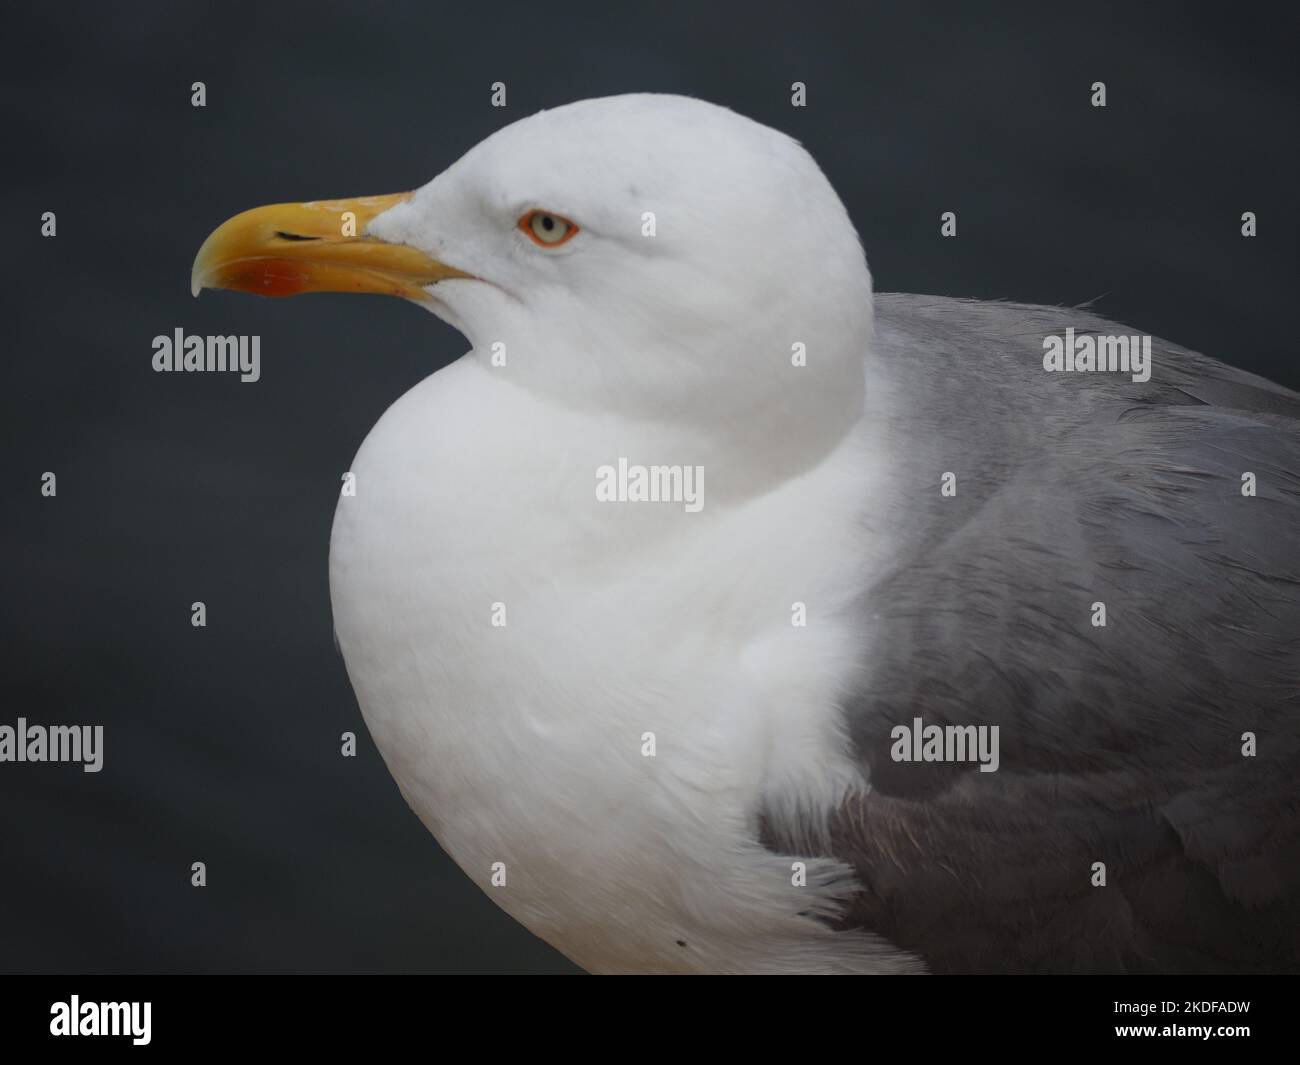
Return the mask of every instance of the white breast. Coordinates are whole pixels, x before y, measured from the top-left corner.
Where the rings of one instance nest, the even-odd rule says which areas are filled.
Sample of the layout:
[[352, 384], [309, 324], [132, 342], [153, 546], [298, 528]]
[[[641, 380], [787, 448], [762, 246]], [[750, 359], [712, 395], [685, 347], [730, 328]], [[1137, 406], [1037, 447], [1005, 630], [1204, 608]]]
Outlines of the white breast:
[[[850, 601], [872, 554], [859, 518], [870, 489], [859, 441], [848, 442], [810, 474], [741, 505], [706, 504], [698, 514], [671, 503], [601, 503], [595, 498], [595, 468], [618, 459], [691, 462], [651, 452], [662, 442], [599, 416], [550, 409], [467, 359], [419, 384], [388, 411], [367, 438], [354, 463], [356, 494], [339, 501], [331, 544], [331, 591], [339, 642], [367, 725], [408, 802], [464, 871], [509, 913], [586, 968], [596, 971], [877, 971], [888, 965], [883, 945], [866, 935], [832, 935], [816, 920], [851, 883], [833, 861], [808, 860], [805, 886], [797, 886], [799, 856], [773, 854], [756, 841], [756, 815], [763, 804], [788, 816], [822, 813], [859, 780], [845, 753], [834, 700], [860, 662], [869, 635], [851, 623]], [[807, 625], [791, 624], [796, 602], [806, 604]]]

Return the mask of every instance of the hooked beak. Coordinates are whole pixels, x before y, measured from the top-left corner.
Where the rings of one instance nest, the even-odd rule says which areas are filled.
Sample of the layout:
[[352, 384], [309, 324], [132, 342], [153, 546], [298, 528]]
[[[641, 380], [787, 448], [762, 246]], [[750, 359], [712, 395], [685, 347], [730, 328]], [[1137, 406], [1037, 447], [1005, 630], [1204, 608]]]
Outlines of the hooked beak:
[[360, 292], [386, 294], [418, 300], [426, 299], [425, 286], [445, 279], [472, 277], [412, 247], [386, 242], [367, 235], [368, 224], [381, 213], [411, 198], [411, 192], [351, 199], [268, 205], [240, 213], [219, 226], [205, 240], [193, 262], [191, 292], [196, 297], [203, 288], [226, 288], [268, 296], [286, 296], [309, 292]]

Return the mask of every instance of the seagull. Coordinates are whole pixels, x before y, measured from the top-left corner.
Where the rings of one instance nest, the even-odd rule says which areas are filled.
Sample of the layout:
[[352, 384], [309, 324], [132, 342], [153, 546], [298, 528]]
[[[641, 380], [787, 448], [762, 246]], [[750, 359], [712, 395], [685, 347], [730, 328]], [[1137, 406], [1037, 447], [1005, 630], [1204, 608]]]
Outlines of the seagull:
[[339, 499], [330, 543], [330, 588], [338, 643], [368, 729], [406, 801], [462, 871], [511, 916], [588, 971], [599, 973], [819, 973], [1295, 971], [1300, 965], [1300, 669], [1300, 396], [1274, 383], [1099, 317], [1089, 309], [874, 292], [860, 238], [828, 178], [795, 139], [716, 105], [675, 95], [636, 94], [579, 101], [504, 126], [416, 192], [255, 208], [221, 224], [199, 249], [191, 285], [280, 296], [319, 291], [381, 293], [412, 300], [463, 333], [471, 350], [397, 399], [361, 444]]

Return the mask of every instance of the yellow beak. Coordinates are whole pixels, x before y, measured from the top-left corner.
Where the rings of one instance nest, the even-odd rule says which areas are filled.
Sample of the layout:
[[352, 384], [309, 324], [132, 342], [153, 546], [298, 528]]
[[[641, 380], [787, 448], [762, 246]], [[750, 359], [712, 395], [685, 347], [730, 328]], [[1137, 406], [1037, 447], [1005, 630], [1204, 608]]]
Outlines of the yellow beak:
[[204, 287], [233, 289], [268, 296], [284, 296], [323, 291], [379, 293], [420, 300], [425, 297], [424, 286], [446, 279], [471, 277], [411, 247], [385, 242], [365, 235], [370, 220], [413, 195], [408, 193], [341, 200], [278, 204], [248, 210], [226, 221], [209, 235], [199, 250], [192, 268], [191, 287], [195, 297]]

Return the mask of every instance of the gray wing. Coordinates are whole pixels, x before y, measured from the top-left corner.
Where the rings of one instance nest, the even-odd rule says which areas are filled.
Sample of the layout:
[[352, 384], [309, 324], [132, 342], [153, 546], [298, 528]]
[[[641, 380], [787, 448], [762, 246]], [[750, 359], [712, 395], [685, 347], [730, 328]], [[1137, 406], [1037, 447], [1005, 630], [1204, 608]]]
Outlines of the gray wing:
[[[878, 515], [911, 536], [896, 565], [864, 600], [876, 633], [863, 686], [845, 705], [850, 734], [872, 784], [833, 819], [828, 850], [856, 867], [863, 887], [845, 919], [922, 956], [934, 971], [1300, 970], [1300, 395], [1157, 339], [1150, 382], [1110, 373], [1045, 373], [1042, 337], [1064, 331], [1133, 334], [1086, 311], [913, 296], [880, 296], [877, 303], [878, 341], [867, 375], [888, 382], [895, 397], [896, 478]], [[895, 762], [889, 730], [916, 717], [928, 724], [999, 725], [1000, 769], [983, 774], [970, 764]], [[957, 474], [957, 496], [942, 498], [938, 482], [946, 470]], [[792, 846], [792, 833], [767, 825], [774, 844]], [[1106, 604], [1106, 627], [1091, 624], [1095, 601]], [[1093, 862], [1105, 862], [1106, 886], [1093, 886]], [[1258, 737], [1255, 757], [1242, 756], [1247, 731]], [[1246, 471], [1256, 477], [1256, 496], [1241, 493]]]

